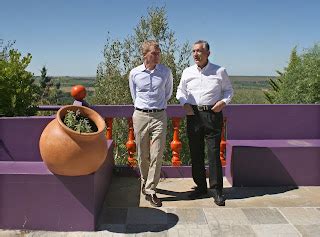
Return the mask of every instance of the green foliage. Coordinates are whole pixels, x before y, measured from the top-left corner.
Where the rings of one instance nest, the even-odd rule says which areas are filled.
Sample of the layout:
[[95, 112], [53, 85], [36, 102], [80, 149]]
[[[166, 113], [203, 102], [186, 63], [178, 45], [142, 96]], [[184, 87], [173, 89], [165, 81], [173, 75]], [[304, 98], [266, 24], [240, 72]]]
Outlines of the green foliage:
[[63, 95], [63, 93], [60, 89], [61, 84], [58, 80], [55, 84], [52, 79], [52, 77], [47, 76], [47, 69], [44, 65], [41, 70], [41, 76], [39, 81], [40, 87], [40, 99], [39, 103], [43, 105], [54, 104], [62, 104], [60, 99]]
[[[177, 86], [182, 72], [185, 67], [189, 66], [190, 46], [187, 42], [180, 46], [176, 44], [175, 36], [173, 31], [169, 29], [168, 22], [165, 9], [163, 8], [152, 8], [148, 10], [148, 15], [141, 17], [140, 21], [137, 26], [133, 29], [134, 33], [121, 41], [117, 39], [112, 40], [109, 36], [107, 39], [103, 52], [105, 60], [98, 65], [97, 74], [97, 78], [95, 86], [95, 96], [93, 99], [93, 103], [108, 104], [127, 104], [132, 102], [128, 84], [128, 75], [131, 69], [137, 66], [143, 62], [142, 55], [140, 51], [140, 47], [143, 42], [147, 40], [154, 39], [159, 42], [161, 49], [161, 63], [166, 64], [172, 71], [174, 79], [174, 90]], [[118, 88], [122, 88], [122, 92], [118, 92]], [[175, 99], [170, 102], [177, 102]]]
[[230, 76], [230, 78], [232, 82], [234, 91], [234, 95], [231, 102], [233, 104], [264, 104], [268, 103], [263, 92], [269, 89], [270, 87], [268, 83], [268, 77], [260, 76], [252, 76], [248, 77], [242, 76]]
[[268, 103], [264, 95], [264, 92], [260, 89], [255, 89], [253, 88], [249, 89], [245, 89], [235, 88], [234, 91], [234, 95], [232, 99], [232, 104], [264, 104]]
[[307, 104], [320, 103], [320, 44], [318, 43], [313, 46], [312, 48], [304, 50], [304, 52], [300, 55], [298, 55], [296, 47], [292, 50], [288, 66], [284, 68], [284, 72], [277, 72], [279, 76], [275, 80], [270, 79], [269, 83], [272, 89], [264, 93], [266, 97], [270, 103], [279, 104], [296, 104], [305, 103]]
[[51, 77], [48, 77], [47, 74], [47, 68], [44, 66], [43, 66], [40, 72], [41, 72], [40, 85], [41, 89], [45, 90], [48, 86], [50, 86]]
[[4, 40], [2, 39], [0, 39], [0, 60], [8, 60], [9, 54], [9, 50], [13, 48], [12, 47], [15, 43], [15, 41], [10, 41], [5, 44]]
[[79, 109], [75, 112], [70, 110], [68, 110], [63, 120], [64, 124], [68, 127], [77, 132], [82, 133], [90, 133], [95, 132], [97, 131], [96, 127], [94, 127], [92, 126], [93, 122], [88, 118], [87, 118], [82, 115], [81, 114], [80, 110]]
[[25, 70], [30, 63], [32, 56], [29, 54], [21, 58], [21, 54], [16, 50], [12, 49], [7, 52], [6, 49], [2, 48], [0, 62], [0, 116], [13, 116], [34, 115], [36, 111], [36, 103], [38, 96], [38, 87], [34, 83], [33, 74]]
[[[169, 67], [172, 71], [174, 80], [173, 85], [175, 92], [178, 85], [183, 69], [189, 66], [189, 61], [191, 48], [188, 42], [181, 45], [177, 45], [174, 32], [170, 29], [166, 14], [165, 7], [157, 7], [148, 9], [147, 16], [142, 16], [138, 24], [133, 30], [133, 34], [128, 36], [124, 40], [112, 39], [108, 35], [103, 51], [104, 57], [104, 61], [99, 64], [97, 70], [97, 77], [95, 85], [95, 94], [89, 102], [95, 104], [132, 104], [132, 99], [130, 93], [128, 82], [128, 75], [131, 69], [137, 66], [143, 62], [142, 54], [140, 50], [140, 46], [144, 41], [154, 39], [159, 42], [161, 49], [161, 62]], [[127, 121], [122, 119], [115, 119], [113, 125], [113, 138], [116, 143], [115, 157], [118, 164], [126, 163], [127, 156], [127, 152], [124, 145], [127, 140], [127, 134], [128, 128]], [[183, 144], [182, 156], [188, 157], [189, 152], [186, 144]], [[168, 141], [172, 141], [172, 130], [170, 121], [169, 120]], [[169, 142], [167, 142], [165, 154], [171, 157]], [[173, 95], [169, 103], [176, 103], [178, 102]]]

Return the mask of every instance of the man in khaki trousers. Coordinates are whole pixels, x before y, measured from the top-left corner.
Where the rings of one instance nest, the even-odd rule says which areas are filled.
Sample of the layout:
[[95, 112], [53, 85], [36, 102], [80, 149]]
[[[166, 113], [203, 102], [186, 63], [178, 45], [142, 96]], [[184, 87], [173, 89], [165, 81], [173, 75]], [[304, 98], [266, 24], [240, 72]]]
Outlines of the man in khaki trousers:
[[137, 149], [137, 155], [140, 169], [142, 184], [142, 192], [145, 196], [152, 206], [160, 207], [163, 204], [156, 194], [156, 188], [159, 181], [164, 149], [165, 147], [167, 123], [167, 115], [165, 110], [167, 106], [167, 102], [170, 98], [172, 94], [173, 80], [171, 70], [160, 63], [160, 58], [161, 50], [157, 41], [147, 41], [142, 44], [143, 64], [131, 70], [129, 76], [129, 86], [135, 109], [133, 116], [133, 124]]

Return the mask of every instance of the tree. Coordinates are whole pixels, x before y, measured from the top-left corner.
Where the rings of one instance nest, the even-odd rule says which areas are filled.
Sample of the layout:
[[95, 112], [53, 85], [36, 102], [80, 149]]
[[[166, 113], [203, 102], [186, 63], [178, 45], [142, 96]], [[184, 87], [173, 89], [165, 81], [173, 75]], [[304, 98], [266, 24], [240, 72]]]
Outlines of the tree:
[[[165, 64], [172, 70], [174, 81], [174, 91], [176, 91], [183, 69], [189, 65], [189, 61], [191, 48], [187, 41], [181, 46], [177, 44], [174, 32], [169, 27], [166, 11], [164, 7], [149, 8], [146, 16], [142, 16], [138, 24], [133, 30], [133, 34], [128, 36], [123, 40], [115, 39], [111, 39], [109, 33], [103, 51], [104, 61], [99, 64], [97, 70], [97, 77], [95, 85], [95, 94], [91, 102], [97, 104], [132, 104], [132, 99], [130, 93], [128, 82], [128, 75], [131, 69], [141, 64], [143, 60], [140, 49], [141, 44], [147, 40], [154, 39], [159, 42], [161, 49], [161, 63]], [[127, 157], [127, 153], [124, 146], [127, 136], [127, 125], [125, 120], [115, 120], [113, 127], [113, 131], [114, 139], [117, 144], [116, 157], [119, 162], [125, 163], [125, 157]], [[172, 141], [172, 132], [171, 123], [170, 123], [168, 135]], [[173, 96], [169, 103], [177, 103], [177, 100]], [[185, 128], [181, 136], [185, 136]], [[185, 127], [184, 122], [181, 128]], [[169, 147], [167, 147], [167, 152], [169, 151]]]
[[36, 110], [36, 103], [37, 99], [38, 87], [34, 83], [33, 74], [25, 70], [30, 62], [32, 58], [31, 53], [21, 58], [21, 54], [17, 50], [11, 49], [4, 57], [0, 58], [0, 116], [14, 116], [31, 115], [35, 114]]
[[[189, 66], [190, 46], [188, 42], [184, 43], [181, 47], [177, 45], [174, 33], [169, 28], [165, 8], [149, 8], [147, 17], [141, 17], [140, 21], [134, 29], [134, 33], [125, 38], [123, 41], [117, 39], [111, 40], [109, 33], [103, 52], [105, 60], [98, 65], [97, 74], [97, 78], [95, 86], [95, 95], [93, 99], [94, 102], [106, 104], [124, 104], [133, 103], [129, 91], [127, 78], [131, 69], [141, 64], [143, 60], [141, 55], [140, 48], [141, 44], [146, 40], [154, 39], [158, 41], [160, 45], [162, 53], [161, 56], [161, 63], [165, 64], [172, 70], [173, 76], [176, 80], [174, 82], [174, 86], [177, 87], [182, 71], [185, 67]], [[119, 91], [114, 88], [125, 88], [125, 90]]]
[[52, 78], [52, 77], [47, 76], [48, 68], [47, 70], [46, 66], [43, 66], [40, 72], [41, 72], [40, 83], [40, 104], [60, 104], [59, 101], [59, 99], [62, 95], [63, 94], [61, 90], [60, 89], [60, 81], [53, 83]]
[[2, 39], [0, 39], [0, 60], [7, 60], [9, 56], [9, 50], [13, 48], [12, 47], [15, 43], [15, 41], [10, 41], [5, 44], [4, 40]]
[[270, 78], [269, 83], [272, 89], [264, 93], [266, 97], [270, 103], [279, 104], [292, 104], [308, 103], [306, 104], [320, 103], [320, 93], [319, 95], [320, 87], [320, 44], [315, 44], [312, 48], [304, 50], [302, 54], [298, 55], [296, 46], [292, 51], [289, 62], [287, 67], [285, 67], [283, 72], [277, 71], [278, 75], [277, 79], [271, 80]]

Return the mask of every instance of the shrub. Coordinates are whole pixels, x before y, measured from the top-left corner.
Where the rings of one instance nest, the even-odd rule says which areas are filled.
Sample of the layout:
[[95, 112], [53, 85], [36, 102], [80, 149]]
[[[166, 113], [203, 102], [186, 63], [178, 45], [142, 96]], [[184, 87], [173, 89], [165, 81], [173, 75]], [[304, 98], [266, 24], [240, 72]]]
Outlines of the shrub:
[[77, 132], [82, 133], [90, 133], [98, 131], [97, 127], [96, 126], [93, 121], [86, 117], [82, 115], [81, 114], [80, 110], [76, 110], [76, 112], [69, 110], [68, 110], [63, 120], [64, 124], [71, 129]]
[[36, 112], [36, 103], [38, 96], [38, 87], [34, 83], [33, 75], [31, 72], [25, 71], [30, 62], [32, 57], [30, 54], [21, 58], [21, 54], [17, 50], [11, 49], [6, 57], [1, 57], [0, 60], [0, 116], [15, 116], [34, 115]]

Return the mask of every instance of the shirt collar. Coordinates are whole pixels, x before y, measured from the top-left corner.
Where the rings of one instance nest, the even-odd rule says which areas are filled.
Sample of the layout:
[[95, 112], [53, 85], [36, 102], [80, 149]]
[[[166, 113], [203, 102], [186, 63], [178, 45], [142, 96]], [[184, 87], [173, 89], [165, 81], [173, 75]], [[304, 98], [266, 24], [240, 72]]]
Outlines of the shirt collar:
[[208, 62], [207, 65], [203, 68], [202, 69], [195, 64], [196, 69], [200, 72], [202, 71], [206, 71], [208, 69], [210, 62], [208, 58]]
[[[138, 65], [138, 70], [142, 72], [147, 70], [144, 64], [143, 64], [139, 66]], [[159, 68], [159, 64], [156, 64], [156, 66], [154, 70], [158, 70]]]

